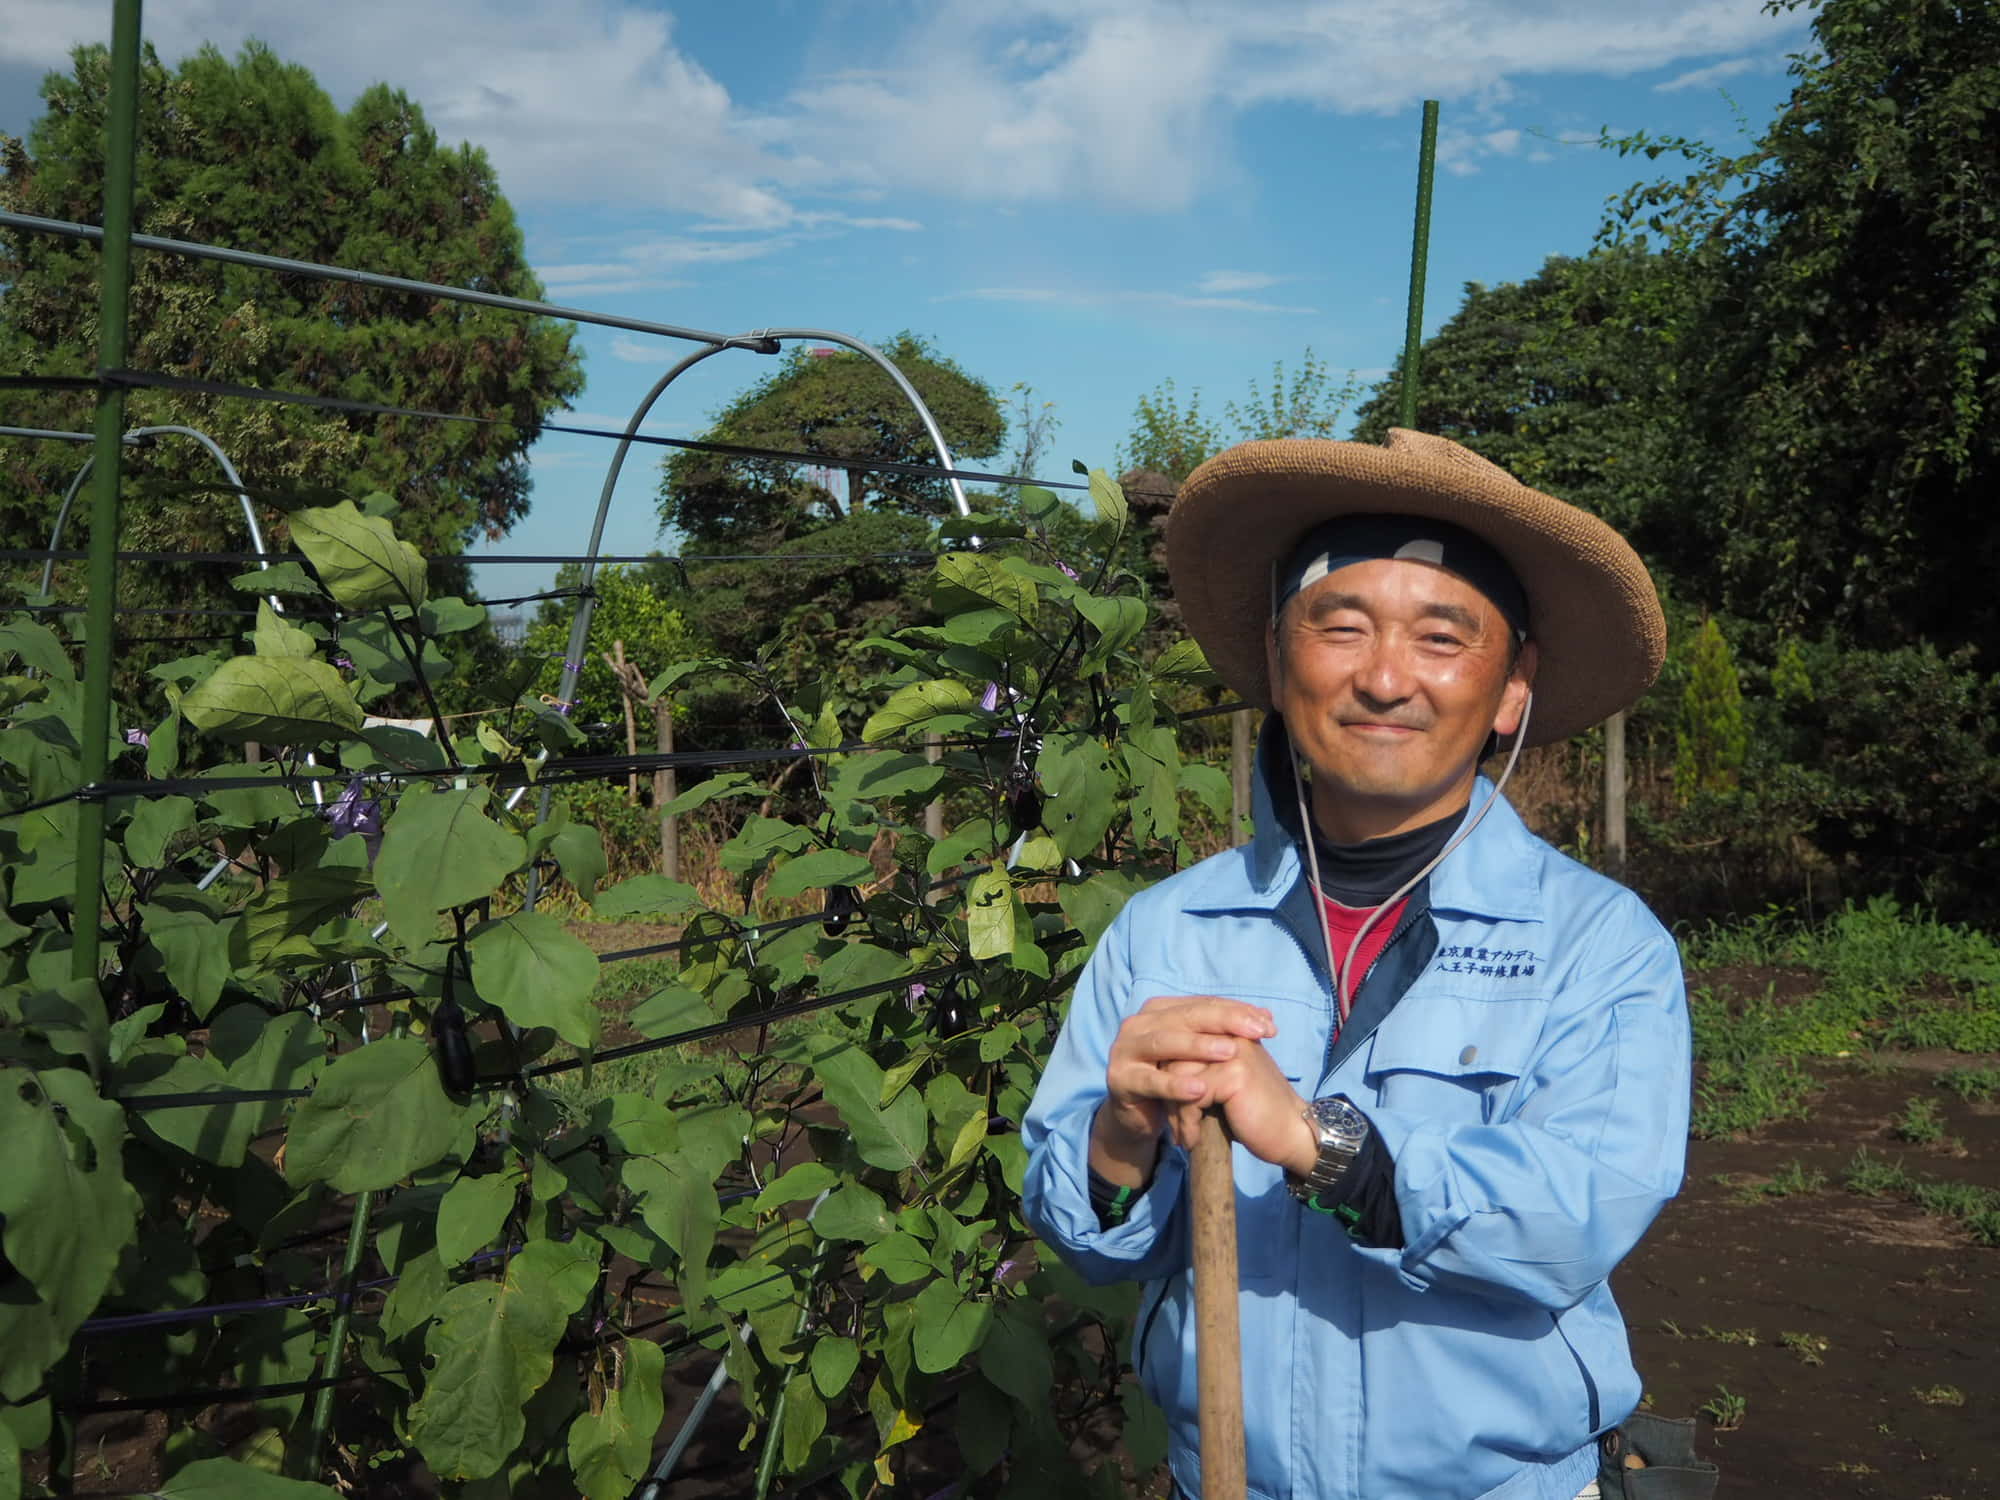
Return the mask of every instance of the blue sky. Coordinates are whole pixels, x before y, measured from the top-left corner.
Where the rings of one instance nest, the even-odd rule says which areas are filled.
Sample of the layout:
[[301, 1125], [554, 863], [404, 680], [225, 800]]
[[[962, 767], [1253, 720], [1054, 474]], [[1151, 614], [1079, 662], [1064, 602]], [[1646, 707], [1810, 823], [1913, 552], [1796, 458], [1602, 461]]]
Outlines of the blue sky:
[[[1770, 16], [1755, 0], [1402, 0], [1031, 0], [1004, 8], [963, 0], [705, 0], [701, 3], [351, 0], [333, 7], [278, 0], [155, 0], [146, 34], [170, 60], [208, 41], [231, 51], [252, 35], [312, 70], [341, 105], [378, 78], [408, 90], [444, 136], [488, 149], [552, 301], [728, 333], [775, 325], [833, 328], [876, 342], [909, 327], [1001, 392], [1025, 382], [1060, 420], [1048, 473], [1113, 462], [1138, 397], [1168, 377], [1215, 409], [1309, 348], [1336, 370], [1377, 377], [1401, 348], [1421, 100], [1443, 101], [1426, 329], [1457, 306], [1462, 284], [1530, 276], [1547, 255], [1587, 249], [1607, 198], [1648, 171], [1591, 144], [1600, 129], [1690, 134], [1729, 148], [1766, 123], [1786, 93], [1785, 57], [1807, 39], [1801, 12]], [[109, 0], [11, 0], [0, 40], [0, 129], [20, 134], [36, 112], [35, 82], [77, 43], [109, 36]], [[534, 512], [494, 551], [568, 552], [583, 545], [610, 444], [554, 434], [536, 448]], [[580, 336], [589, 381], [572, 421], [620, 427], [648, 386], [687, 346], [586, 326]], [[662, 399], [647, 430], [689, 437], [770, 363], [731, 352], [705, 362]], [[607, 551], [656, 547], [653, 449], [628, 462], [606, 533]], [[552, 569], [484, 567], [480, 586], [496, 596], [541, 586]]]

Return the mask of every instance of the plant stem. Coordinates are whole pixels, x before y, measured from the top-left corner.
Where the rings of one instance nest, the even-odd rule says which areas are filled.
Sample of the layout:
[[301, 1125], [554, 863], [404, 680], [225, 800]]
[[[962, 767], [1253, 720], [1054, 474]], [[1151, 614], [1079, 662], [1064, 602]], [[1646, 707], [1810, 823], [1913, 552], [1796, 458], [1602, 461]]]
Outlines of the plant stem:
[[[450, 740], [445, 718], [423, 667], [422, 658], [423, 639], [419, 631], [413, 628], [412, 633], [418, 640], [414, 650], [392, 614], [385, 610], [382, 616], [412, 670], [418, 687], [433, 720], [433, 727], [439, 746], [455, 769], [460, 763]], [[413, 613], [413, 627], [417, 616]]]

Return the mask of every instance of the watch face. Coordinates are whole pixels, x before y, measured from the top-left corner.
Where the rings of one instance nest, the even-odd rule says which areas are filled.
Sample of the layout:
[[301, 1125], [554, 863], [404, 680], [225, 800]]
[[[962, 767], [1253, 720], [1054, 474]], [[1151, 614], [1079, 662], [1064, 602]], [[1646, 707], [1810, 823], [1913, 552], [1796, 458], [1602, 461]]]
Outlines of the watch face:
[[1366, 1117], [1344, 1097], [1334, 1096], [1313, 1101], [1312, 1107], [1315, 1117], [1322, 1127], [1337, 1136], [1353, 1139], [1364, 1137], [1370, 1128]]

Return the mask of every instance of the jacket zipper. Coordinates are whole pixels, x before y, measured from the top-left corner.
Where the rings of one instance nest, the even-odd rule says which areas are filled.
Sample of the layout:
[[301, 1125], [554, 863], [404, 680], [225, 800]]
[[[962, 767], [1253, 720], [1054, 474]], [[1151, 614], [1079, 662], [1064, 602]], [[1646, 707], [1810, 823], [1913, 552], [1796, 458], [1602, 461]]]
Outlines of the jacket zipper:
[[[1413, 926], [1417, 917], [1428, 913], [1428, 906], [1421, 912], [1415, 910], [1406, 896], [1404, 909], [1390, 936], [1368, 965], [1353, 991], [1354, 1007], [1358, 1008], [1362, 991], [1383, 960]], [[1330, 1032], [1322, 1063], [1322, 1078], [1331, 1071], [1333, 1054], [1341, 1033], [1347, 1023], [1338, 1018], [1338, 1000], [1335, 996], [1335, 1022]], [[1324, 921], [1324, 911], [1316, 911], [1317, 915]]]

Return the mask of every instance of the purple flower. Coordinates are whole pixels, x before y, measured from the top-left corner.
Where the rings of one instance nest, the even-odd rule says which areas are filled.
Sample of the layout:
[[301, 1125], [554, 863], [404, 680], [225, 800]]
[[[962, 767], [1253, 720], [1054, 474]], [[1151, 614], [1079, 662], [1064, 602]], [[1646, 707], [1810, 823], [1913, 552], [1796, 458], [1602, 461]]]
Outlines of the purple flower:
[[913, 1011], [917, 1009], [928, 993], [928, 987], [920, 982], [909, 985], [906, 990], [905, 1000], [908, 1007]]
[[996, 711], [999, 701], [1000, 688], [998, 682], [989, 682], [979, 702], [979, 706], [983, 711], [990, 712]]
[[124, 736], [126, 744], [143, 748], [149, 748], [149, 736], [146, 731], [134, 728], [126, 730]]
[[352, 661], [349, 657], [343, 655], [333, 658], [333, 664], [338, 668], [349, 670], [354, 670], [354, 665]]
[[1080, 581], [1080, 573], [1065, 562], [1058, 560], [1055, 566], [1072, 581]]
[[359, 833], [366, 845], [371, 865], [379, 853], [383, 830], [382, 805], [367, 791], [364, 777], [356, 776], [325, 811], [336, 839]]

